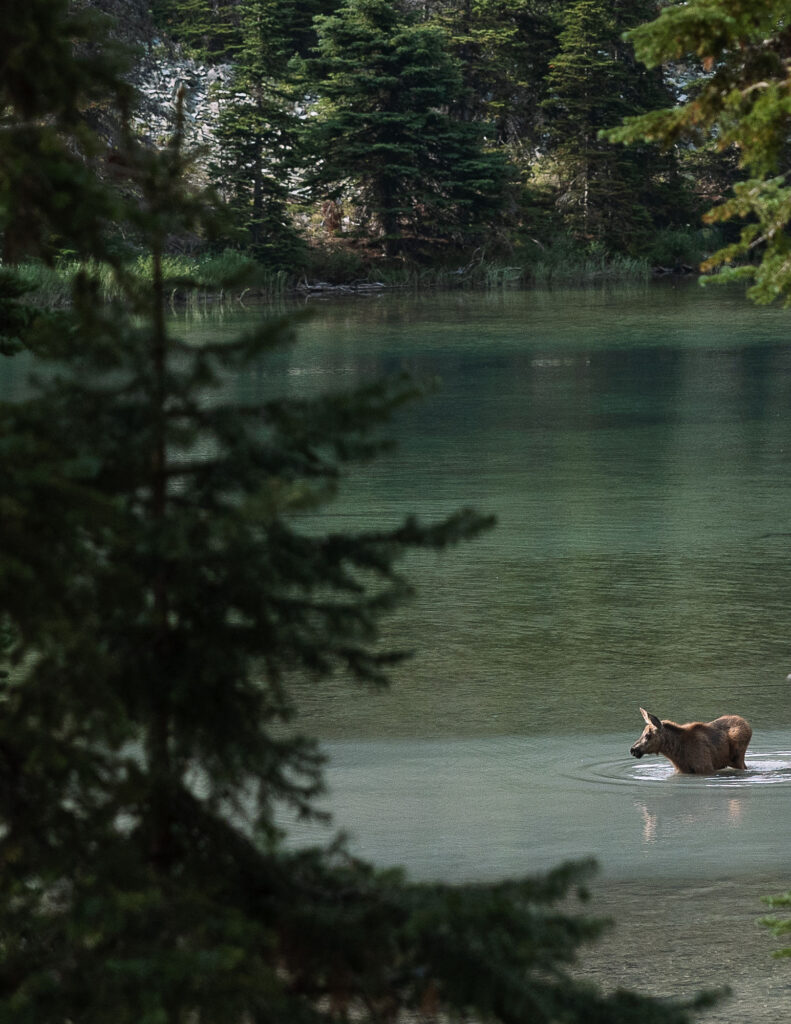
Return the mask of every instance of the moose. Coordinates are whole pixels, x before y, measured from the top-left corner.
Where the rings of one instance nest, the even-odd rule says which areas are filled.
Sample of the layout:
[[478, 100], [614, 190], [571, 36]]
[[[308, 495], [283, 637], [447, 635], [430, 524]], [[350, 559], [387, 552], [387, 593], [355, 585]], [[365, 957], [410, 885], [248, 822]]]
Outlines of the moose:
[[644, 754], [664, 754], [681, 774], [710, 774], [725, 768], [745, 769], [745, 753], [752, 735], [751, 725], [742, 717], [737, 715], [724, 715], [708, 723], [694, 722], [681, 725], [668, 720], [661, 720], [641, 707], [640, 712], [646, 724], [642, 734], [629, 750], [633, 757], [640, 759]]

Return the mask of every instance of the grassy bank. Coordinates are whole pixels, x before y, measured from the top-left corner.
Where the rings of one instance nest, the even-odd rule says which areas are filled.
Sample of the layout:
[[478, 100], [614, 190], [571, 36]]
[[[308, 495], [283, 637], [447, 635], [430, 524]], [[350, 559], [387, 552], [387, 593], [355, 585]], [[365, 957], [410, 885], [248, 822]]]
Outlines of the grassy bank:
[[[172, 304], [199, 304], [221, 301], [225, 298], [239, 298], [248, 293], [266, 299], [282, 296], [294, 287], [297, 276], [287, 271], [262, 267], [242, 254], [230, 250], [222, 254], [191, 257], [179, 255], [166, 256], [163, 261], [167, 293]], [[98, 282], [103, 296], [111, 298], [121, 295], [115, 268], [97, 263], [84, 264], [65, 256], [51, 266], [35, 261], [24, 264], [16, 269], [29, 286], [32, 298], [43, 306], [54, 307], [69, 304], [75, 276], [86, 268]], [[152, 274], [151, 257], [141, 257], [125, 265], [124, 272], [144, 280]]]
[[[689, 271], [717, 246], [700, 232], [659, 232], [648, 255], [639, 257], [609, 253], [594, 244], [583, 247], [563, 237], [548, 245], [529, 238], [504, 258], [489, 258], [479, 251], [451, 264], [435, 265], [396, 259], [385, 260], [378, 254], [356, 251], [342, 244], [317, 250], [307, 266], [298, 270], [266, 268], [242, 253], [231, 250], [217, 254], [165, 256], [164, 269], [169, 299], [174, 306], [190, 305], [196, 308], [225, 300], [256, 299], [266, 301], [309, 290], [318, 282], [324, 282], [327, 289], [352, 290], [355, 285], [376, 285], [389, 289], [426, 290], [430, 289], [583, 286], [611, 282], [647, 282], [660, 267], [664, 272]], [[33, 261], [18, 268], [37, 302], [50, 307], [69, 303], [74, 279], [84, 266], [66, 254], [52, 266]], [[89, 269], [106, 297], [120, 294], [116, 274], [110, 266], [90, 264]], [[142, 257], [126, 263], [124, 272], [143, 279], [151, 274], [151, 259]]]

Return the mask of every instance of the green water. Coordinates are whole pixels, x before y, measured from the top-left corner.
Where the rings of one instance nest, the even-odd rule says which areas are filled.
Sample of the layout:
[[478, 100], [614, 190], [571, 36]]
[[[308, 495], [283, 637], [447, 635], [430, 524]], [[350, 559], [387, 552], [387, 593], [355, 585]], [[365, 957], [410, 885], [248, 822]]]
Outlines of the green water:
[[[431, 398], [406, 410], [394, 425], [399, 451], [352, 476], [324, 523], [340, 529], [395, 521], [412, 510], [430, 519], [467, 504], [498, 514], [499, 526], [485, 538], [439, 557], [412, 557], [409, 566], [419, 596], [387, 629], [388, 639], [417, 651], [386, 694], [369, 695], [335, 682], [300, 692], [303, 727], [323, 737], [328, 760], [326, 806], [356, 853], [380, 865], [402, 864], [418, 879], [479, 880], [543, 871], [565, 859], [593, 855], [602, 869], [591, 910], [613, 916], [619, 926], [580, 966], [599, 982], [667, 996], [730, 983], [735, 996], [700, 1017], [712, 1024], [767, 1024], [788, 1016], [788, 967], [771, 959], [772, 939], [754, 923], [765, 911], [758, 897], [789, 887], [788, 856], [791, 839], [791, 532], [791, 312], [752, 308], [738, 294], [690, 286], [624, 290], [395, 297], [323, 304], [276, 370], [277, 381], [295, 393], [348, 385], [401, 368], [442, 382]], [[664, 758], [631, 759], [627, 749], [643, 728], [638, 705], [680, 722], [740, 712], [755, 726], [745, 771], [704, 778], [675, 776]], [[290, 822], [292, 843], [325, 840], [327, 831]]]
[[[769, 959], [773, 941], [753, 923], [765, 911], [757, 897], [788, 887], [791, 834], [791, 529], [791, 312], [750, 307], [738, 294], [691, 285], [612, 290], [372, 296], [319, 303], [294, 344], [230, 385], [243, 397], [342, 389], [403, 369], [439, 384], [428, 398], [405, 409], [391, 426], [398, 450], [347, 478], [337, 501], [303, 527], [342, 530], [394, 524], [413, 511], [430, 520], [468, 504], [498, 516], [499, 526], [484, 538], [439, 556], [411, 556], [407, 564], [418, 597], [385, 626], [387, 641], [416, 650], [386, 693], [370, 694], [336, 680], [299, 689], [300, 728], [321, 737], [328, 757], [326, 806], [356, 852], [380, 865], [402, 864], [417, 878], [489, 879], [544, 870], [568, 858], [594, 855], [602, 866], [592, 911], [612, 915], [620, 925], [582, 964], [596, 980], [664, 995], [688, 994], [710, 984], [732, 983], [735, 997], [704, 1017], [709, 1022], [768, 1024], [788, 1015], [788, 968]], [[675, 776], [663, 758], [632, 759], [627, 751], [642, 729], [638, 706], [679, 721], [742, 713], [755, 727], [744, 773], [705, 778]], [[192, 338], [228, 336], [265, 313], [250, 309], [176, 322]], [[327, 829], [284, 821], [295, 844], [328, 839]], [[0, 381], [0, 398], [24, 390], [24, 366], [18, 361]]]
[[[772, 975], [771, 942], [753, 923], [764, 911], [757, 896], [785, 888], [791, 835], [791, 595], [791, 313], [753, 308], [734, 292], [705, 291], [695, 285], [628, 290], [391, 296], [321, 304], [274, 366], [235, 384], [244, 393], [284, 389], [296, 395], [343, 388], [401, 368], [440, 384], [430, 398], [403, 411], [393, 425], [398, 451], [352, 474], [319, 525], [340, 530], [395, 522], [411, 511], [432, 519], [468, 503], [498, 516], [498, 527], [482, 539], [440, 556], [411, 556], [408, 567], [419, 594], [385, 629], [388, 641], [416, 649], [385, 694], [363, 693], [339, 680], [300, 690], [301, 727], [322, 737], [328, 758], [326, 806], [358, 854], [380, 865], [402, 864], [418, 879], [484, 880], [545, 870], [566, 859], [594, 855], [601, 867], [598, 909], [626, 924], [599, 953], [603, 979], [667, 995], [731, 980], [738, 994], [711, 1021], [774, 1020], [783, 1015], [788, 989]], [[755, 727], [745, 773], [724, 773], [714, 778], [677, 777], [663, 758], [632, 759], [627, 751], [642, 729], [639, 705], [679, 722], [742, 713]], [[284, 820], [295, 844], [326, 840], [327, 830]], [[650, 940], [641, 946], [635, 928], [646, 912], [646, 881], [653, 900]], [[747, 928], [751, 959], [733, 935]], [[682, 908], [686, 932], [679, 931], [674, 908]]]
[[402, 413], [390, 432], [399, 440], [398, 452], [352, 474], [324, 521], [338, 530], [393, 522], [413, 511], [430, 520], [465, 504], [497, 515], [500, 525], [485, 538], [439, 557], [413, 557], [408, 565], [419, 597], [385, 629], [388, 640], [416, 650], [389, 693], [365, 698], [338, 683], [300, 693], [305, 727], [327, 738], [443, 737], [639, 731], [638, 705], [679, 721], [736, 711], [764, 729], [791, 726], [791, 592], [791, 313], [752, 307], [738, 295], [691, 284], [678, 288], [654, 286], [626, 290], [390, 296], [324, 303], [299, 331], [300, 343], [278, 357], [273, 370], [237, 385], [242, 389], [281, 388], [300, 394], [349, 386], [404, 367], [421, 379], [438, 378], [438, 391]]

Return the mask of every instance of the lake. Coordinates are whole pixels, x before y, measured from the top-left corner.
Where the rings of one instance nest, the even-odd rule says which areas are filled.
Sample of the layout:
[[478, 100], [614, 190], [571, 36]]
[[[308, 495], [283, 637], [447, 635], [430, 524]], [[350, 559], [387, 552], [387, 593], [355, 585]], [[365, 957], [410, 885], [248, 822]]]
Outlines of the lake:
[[[336, 681], [300, 691], [301, 727], [321, 737], [328, 757], [326, 806], [356, 852], [382, 865], [401, 863], [418, 879], [484, 880], [544, 870], [563, 859], [594, 855], [602, 867], [595, 908], [613, 913], [621, 926], [584, 961], [597, 980], [671, 994], [730, 980], [737, 996], [706, 1015], [709, 1021], [776, 1020], [787, 1007], [791, 974], [769, 958], [774, 941], [756, 925], [761, 894], [786, 888], [791, 815], [791, 589], [791, 313], [748, 305], [739, 293], [685, 283], [600, 290], [390, 295], [317, 303], [296, 344], [238, 387], [253, 394], [272, 387], [298, 394], [348, 387], [400, 369], [439, 383], [431, 396], [403, 411], [392, 425], [397, 451], [352, 474], [319, 525], [340, 530], [395, 523], [412, 511], [429, 520], [468, 504], [498, 516], [498, 527], [483, 538], [441, 555], [411, 555], [407, 563], [418, 597], [384, 629], [387, 642], [416, 651], [385, 693], [368, 693]], [[747, 773], [680, 779], [662, 758], [631, 759], [627, 750], [643, 728], [638, 706], [680, 722], [739, 712], [754, 724]], [[326, 838], [321, 829], [294, 824], [294, 842]]]
[[[248, 398], [283, 391], [297, 396], [348, 388], [403, 369], [437, 387], [399, 413], [391, 428], [397, 450], [349, 474], [336, 501], [303, 523], [305, 529], [351, 530], [397, 523], [410, 512], [431, 521], [467, 504], [497, 515], [498, 527], [477, 540], [441, 554], [411, 554], [405, 563], [417, 596], [384, 626], [386, 643], [415, 650], [386, 692], [367, 692], [338, 680], [299, 687], [300, 729], [320, 737], [328, 758], [326, 806], [354, 852], [383, 866], [402, 863], [414, 878], [472, 881], [543, 871], [563, 860], [595, 855], [601, 867], [590, 911], [613, 915], [619, 926], [585, 956], [580, 970], [601, 982], [671, 996], [730, 981], [736, 995], [704, 1016], [708, 1022], [771, 1022], [789, 1015], [791, 968], [769, 958], [776, 941], [756, 924], [762, 895], [787, 889], [791, 826], [791, 454], [791, 312], [753, 307], [737, 292], [682, 282], [609, 289], [388, 294], [316, 302], [295, 343], [230, 385]], [[746, 772], [679, 778], [661, 758], [632, 759], [627, 751], [644, 727], [638, 707], [680, 722], [738, 712], [754, 725]], [[267, 311], [225, 309], [213, 315], [177, 319], [178, 329], [196, 340], [232, 334]], [[295, 844], [325, 840], [330, 830], [287, 821]], [[20, 362], [0, 384], [0, 398], [24, 388]]]

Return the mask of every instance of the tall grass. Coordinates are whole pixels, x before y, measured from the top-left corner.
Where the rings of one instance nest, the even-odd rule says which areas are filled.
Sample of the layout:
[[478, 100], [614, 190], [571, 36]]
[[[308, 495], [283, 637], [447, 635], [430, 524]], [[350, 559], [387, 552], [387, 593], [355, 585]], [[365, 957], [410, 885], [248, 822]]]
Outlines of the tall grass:
[[527, 283], [536, 287], [584, 285], [606, 282], [641, 282], [651, 278], [651, 263], [648, 259], [610, 253], [602, 246], [596, 243], [583, 247], [569, 238], [562, 237], [549, 245], [542, 245], [536, 242], [525, 250], [524, 276]]
[[[173, 255], [164, 257], [162, 265], [170, 304], [200, 306], [230, 300], [239, 300], [247, 296], [268, 299], [284, 295], [295, 282], [294, 276], [285, 271], [264, 267], [238, 252], [229, 250], [221, 254], [192, 257]], [[120, 296], [115, 270], [109, 265], [92, 262], [85, 263], [69, 258], [61, 258], [53, 267], [32, 260], [16, 269], [29, 286], [32, 300], [48, 307], [65, 306], [71, 301], [74, 278], [81, 271], [87, 271], [96, 282], [102, 295], [108, 299]], [[151, 257], [139, 257], [126, 264], [125, 270], [142, 280], [150, 278], [153, 270]]]
[[548, 258], [538, 260], [526, 267], [526, 279], [532, 286], [543, 287], [554, 285], [595, 284], [594, 283], [627, 281], [640, 282], [649, 280], [653, 274], [650, 263], [646, 259], [617, 255], [606, 258], [594, 255], [567, 259]]
[[422, 267], [414, 265], [406, 265], [380, 268], [376, 273], [376, 279], [387, 287], [393, 288], [421, 290], [426, 289], [481, 288], [498, 288], [525, 283], [524, 268], [517, 265], [509, 265], [486, 261], [477, 261], [468, 265], [456, 267]]
[[71, 301], [74, 271], [61, 265], [57, 267], [46, 265], [38, 261], [31, 261], [14, 268], [29, 288], [31, 300], [49, 307], [56, 307], [66, 305]]
[[377, 271], [378, 279], [390, 287], [422, 289], [427, 288], [474, 288], [495, 289], [519, 286], [547, 287], [554, 285], [583, 285], [604, 282], [645, 282], [652, 276], [652, 263], [647, 259], [609, 253], [601, 246], [580, 247], [571, 240], [562, 239], [552, 245], [534, 245], [520, 249], [510, 261], [477, 259], [462, 267], [433, 267], [423, 268], [406, 265]]
[[[695, 266], [722, 241], [713, 231], [667, 230], [656, 233], [645, 258], [614, 254], [595, 244], [583, 247], [563, 236], [547, 246], [533, 241], [517, 249], [510, 261], [476, 258], [463, 265], [424, 266], [414, 263], [383, 263], [372, 268], [355, 253], [345, 259], [324, 257], [319, 266], [311, 266], [309, 278], [345, 284], [377, 282], [389, 289], [416, 290], [469, 288], [494, 289], [525, 286], [540, 287], [580, 285], [614, 282], [644, 282], [651, 277], [653, 267]], [[220, 254], [195, 256], [172, 255], [164, 257], [164, 269], [171, 306], [203, 311], [218, 303], [258, 299], [269, 302], [286, 296], [296, 289], [299, 279], [296, 273], [264, 267], [238, 251], [228, 250]], [[102, 293], [108, 298], [120, 294], [112, 267], [63, 258], [53, 267], [34, 261], [19, 268], [37, 301], [46, 306], [66, 305], [70, 301], [74, 276], [82, 269], [87, 269], [98, 282]], [[125, 268], [142, 280], [152, 275], [150, 258], [140, 257], [129, 262]]]

